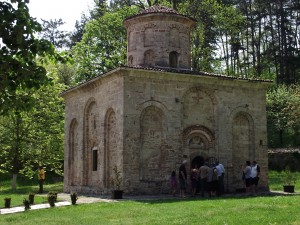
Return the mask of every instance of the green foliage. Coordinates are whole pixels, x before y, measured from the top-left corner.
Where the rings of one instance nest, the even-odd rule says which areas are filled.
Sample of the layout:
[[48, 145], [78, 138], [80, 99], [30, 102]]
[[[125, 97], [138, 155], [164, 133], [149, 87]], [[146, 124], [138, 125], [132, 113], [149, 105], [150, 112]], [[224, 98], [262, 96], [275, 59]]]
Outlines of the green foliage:
[[60, 30], [60, 27], [66, 23], [61, 19], [53, 19], [55, 20], [50, 19], [49, 21], [45, 20], [42, 19], [42, 36], [44, 39], [49, 41], [56, 49], [60, 49], [69, 45], [68, 37], [69, 35], [66, 31]]
[[300, 181], [299, 176], [300, 178], [300, 172], [294, 172], [289, 170], [288, 175], [288, 176], [292, 176], [287, 180], [286, 178], [287, 176], [286, 171], [278, 171], [270, 170], [268, 175], [269, 177], [269, 184], [270, 190], [275, 191], [283, 191], [283, 185], [285, 185], [289, 183], [291, 183], [295, 185], [295, 190], [297, 193], [300, 189]]
[[72, 192], [70, 195], [72, 205], [75, 205], [78, 199], [78, 197], [76, 192]]
[[1, 41], [0, 56], [0, 110], [0, 114], [9, 114], [12, 107], [17, 107], [19, 111], [29, 110], [33, 104], [33, 100], [30, 94], [20, 96], [19, 92], [27, 93], [39, 88], [44, 84], [50, 81], [46, 74], [46, 70], [41, 66], [36, 63], [36, 57], [48, 54], [54, 55], [54, 49], [49, 41], [36, 39], [33, 33], [41, 31], [41, 26], [36, 20], [30, 17], [27, 6], [28, 0], [10, 0], [11, 4], [7, 1], [0, 1], [0, 37]]
[[49, 169], [54, 170], [58, 173], [62, 173], [63, 147], [64, 116], [63, 111], [63, 101], [59, 96], [60, 92], [66, 87], [64, 85], [56, 83], [52, 83], [52, 85], [43, 85], [38, 91], [28, 92], [20, 92], [19, 95], [30, 95], [35, 104], [30, 111], [20, 111], [11, 107], [9, 115], [4, 115], [0, 117], [0, 156], [0, 172], [10, 172], [16, 174], [20, 173], [30, 177], [32, 177], [36, 175], [37, 166], [41, 164], [47, 166]]
[[31, 203], [30, 202], [28, 199], [24, 198], [23, 203], [25, 211], [29, 210], [30, 208]]
[[284, 85], [280, 85], [270, 89], [267, 94], [267, 107], [268, 125], [268, 129], [269, 147], [281, 147], [296, 146], [300, 146], [300, 140], [299, 136], [300, 130], [300, 86], [296, 85], [288, 87]]
[[116, 10], [115, 12], [106, 13], [101, 17], [96, 20], [92, 20], [87, 23], [85, 27], [85, 32], [81, 41], [73, 48], [74, 54], [74, 59], [78, 66], [76, 82], [80, 82], [85, 81], [91, 78], [108, 71], [126, 62], [126, 31], [123, 25], [123, 20], [127, 17], [137, 12], [137, 8], [131, 7], [125, 7]]
[[47, 196], [48, 202], [50, 206], [50, 207], [54, 207], [55, 205], [56, 200], [57, 196], [53, 194], [50, 194], [50, 192]]

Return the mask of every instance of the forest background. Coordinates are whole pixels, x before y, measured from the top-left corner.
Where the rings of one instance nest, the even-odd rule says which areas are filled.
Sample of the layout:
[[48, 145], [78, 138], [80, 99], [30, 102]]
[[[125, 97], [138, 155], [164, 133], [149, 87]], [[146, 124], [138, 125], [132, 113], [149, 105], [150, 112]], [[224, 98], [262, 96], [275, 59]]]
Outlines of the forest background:
[[11, 173], [13, 177], [13, 188], [16, 189], [17, 174], [33, 177], [39, 164], [62, 175], [64, 131], [64, 104], [59, 95], [62, 91], [126, 63], [126, 50], [127, 46], [126, 31], [122, 23], [125, 18], [155, 4], [166, 6], [174, 9], [197, 20], [197, 25], [192, 34], [191, 46], [192, 60], [192, 70], [203, 71], [251, 79], [270, 80], [274, 82], [267, 92], [268, 148], [299, 148], [300, 142], [300, 0], [149, 0], [113, 0], [109, 1], [94, 0], [94, 7], [76, 23], [73, 32], [67, 32], [60, 29], [64, 22], [59, 18], [50, 21], [42, 20], [41, 24], [31, 17], [27, 5], [29, 0], [11, 0], [0, 2], [0, 44], [0, 173]]

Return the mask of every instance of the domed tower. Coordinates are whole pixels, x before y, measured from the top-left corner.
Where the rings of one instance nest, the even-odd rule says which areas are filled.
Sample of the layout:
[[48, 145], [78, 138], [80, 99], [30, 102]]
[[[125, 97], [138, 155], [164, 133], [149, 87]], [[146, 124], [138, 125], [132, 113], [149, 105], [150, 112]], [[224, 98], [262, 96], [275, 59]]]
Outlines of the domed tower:
[[167, 67], [187, 69], [191, 69], [190, 38], [190, 32], [195, 27], [196, 21], [189, 17], [180, 14], [176, 11], [172, 9], [158, 5], [154, 5], [138, 14], [127, 18], [124, 20], [124, 24], [127, 30], [128, 46], [127, 51], [127, 62], [128, 66], [157, 67]]

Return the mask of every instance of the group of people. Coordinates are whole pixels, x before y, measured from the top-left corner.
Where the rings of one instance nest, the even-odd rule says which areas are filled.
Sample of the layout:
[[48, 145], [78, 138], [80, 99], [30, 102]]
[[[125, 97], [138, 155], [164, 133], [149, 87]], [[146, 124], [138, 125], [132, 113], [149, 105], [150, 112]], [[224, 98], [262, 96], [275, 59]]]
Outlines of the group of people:
[[244, 180], [246, 188], [246, 193], [257, 193], [257, 188], [259, 180], [260, 168], [256, 161], [254, 161], [253, 160], [252, 165], [250, 161], [246, 161], [246, 165], [243, 168], [243, 174], [242, 179]]
[[[209, 196], [221, 196], [224, 192], [224, 179], [225, 169], [223, 165], [217, 161], [210, 165], [207, 161], [199, 169], [194, 165], [190, 173], [191, 193], [194, 197], [199, 190], [203, 198], [207, 192]], [[179, 168], [179, 181], [180, 197], [185, 197], [186, 190], [188, 181], [186, 166], [187, 164], [187, 160], [184, 160]], [[174, 170], [171, 175], [171, 186], [173, 195], [175, 195], [177, 189], [177, 185], [176, 174]]]
[[[225, 169], [223, 165], [217, 161], [216, 161], [210, 165], [207, 161], [199, 168], [193, 166], [191, 170], [190, 175], [191, 195], [195, 196], [198, 191], [203, 198], [206, 192], [210, 196], [219, 196], [224, 194], [224, 181]], [[246, 193], [257, 193], [258, 188], [257, 188], [259, 180], [260, 168], [255, 160], [251, 163], [250, 161], [246, 161], [246, 165], [242, 167], [243, 173], [243, 179], [245, 183], [246, 189]], [[187, 163], [187, 160], [184, 160], [179, 168], [179, 191], [180, 197], [185, 197], [188, 181], [188, 175], [186, 167]], [[171, 185], [172, 193], [174, 197], [177, 191], [177, 178], [176, 173], [174, 170], [171, 175]]]

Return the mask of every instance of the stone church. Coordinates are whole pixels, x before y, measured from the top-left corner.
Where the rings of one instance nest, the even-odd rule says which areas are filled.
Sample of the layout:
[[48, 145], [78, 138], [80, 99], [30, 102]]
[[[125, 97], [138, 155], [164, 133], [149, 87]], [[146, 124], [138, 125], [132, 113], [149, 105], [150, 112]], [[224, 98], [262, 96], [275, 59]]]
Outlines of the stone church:
[[180, 165], [184, 159], [188, 161], [188, 172], [192, 166], [200, 166], [206, 161], [212, 162], [217, 159], [225, 166], [225, 191], [232, 192], [243, 187], [241, 166], [248, 160], [256, 160], [261, 167], [259, 189], [268, 190], [267, 176], [268, 172], [266, 114], [266, 90], [270, 83], [266, 81], [245, 79], [191, 70], [190, 34], [196, 24], [195, 20], [168, 8], [156, 5], [124, 20], [128, 39], [127, 64], [65, 91], [61, 94], [65, 101], [65, 147], [64, 170], [64, 192], [76, 191], [80, 193], [95, 193], [102, 194], [109, 193], [113, 188], [111, 183], [114, 165], [122, 172], [122, 189], [129, 194], [138, 194], [169, 193], [170, 175], [174, 169], [177, 173]]

